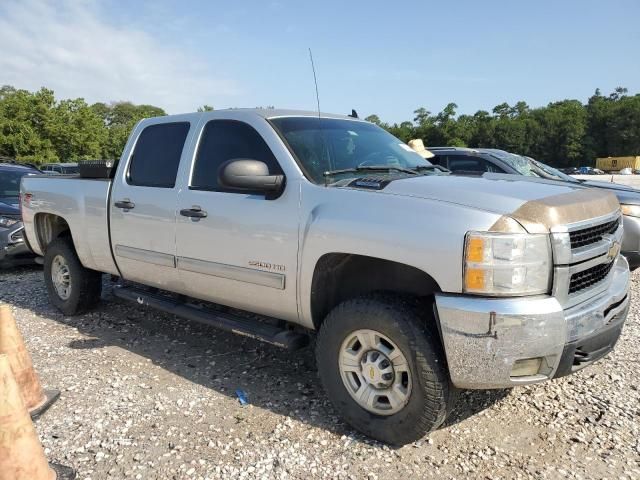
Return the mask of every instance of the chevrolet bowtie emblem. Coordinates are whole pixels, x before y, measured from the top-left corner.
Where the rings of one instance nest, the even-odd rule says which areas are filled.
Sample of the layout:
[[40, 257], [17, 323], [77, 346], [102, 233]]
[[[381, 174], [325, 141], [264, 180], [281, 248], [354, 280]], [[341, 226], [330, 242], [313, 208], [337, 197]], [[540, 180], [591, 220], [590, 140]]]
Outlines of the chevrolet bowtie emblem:
[[612, 260], [616, 258], [620, 251], [620, 243], [616, 242], [613, 242], [607, 253], [607, 257]]

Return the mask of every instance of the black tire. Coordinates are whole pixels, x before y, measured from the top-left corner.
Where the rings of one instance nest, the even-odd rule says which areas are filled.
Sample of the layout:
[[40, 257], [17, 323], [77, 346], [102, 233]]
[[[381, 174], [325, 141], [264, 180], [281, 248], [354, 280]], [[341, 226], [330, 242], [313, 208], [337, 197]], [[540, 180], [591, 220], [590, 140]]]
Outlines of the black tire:
[[[51, 303], [65, 315], [75, 315], [87, 311], [96, 305], [100, 300], [102, 284], [102, 273], [85, 268], [81, 263], [77, 255], [71, 238], [67, 237], [54, 239], [48, 246], [44, 258], [44, 278], [49, 297]], [[61, 298], [57, 291], [52, 278], [52, 263], [57, 256], [62, 256], [68, 267], [70, 282], [70, 289], [68, 299]]]
[[[402, 445], [418, 440], [441, 425], [454, 405], [457, 391], [450, 383], [444, 355], [435, 328], [428, 328], [427, 324], [436, 327], [432, 312], [420, 311], [417, 305], [410, 299], [392, 295], [376, 294], [345, 301], [330, 312], [321, 327], [317, 338], [316, 355], [320, 378], [331, 401], [347, 423], [366, 435], [380, 441], [395, 445]], [[410, 371], [412, 386], [407, 403], [400, 411], [391, 415], [380, 415], [370, 412], [355, 401], [345, 387], [339, 368], [339, 353], [342, 344], [350, 333], [361, 329], [374, 330], [386, 336], [396, 344], [406, 358]]]

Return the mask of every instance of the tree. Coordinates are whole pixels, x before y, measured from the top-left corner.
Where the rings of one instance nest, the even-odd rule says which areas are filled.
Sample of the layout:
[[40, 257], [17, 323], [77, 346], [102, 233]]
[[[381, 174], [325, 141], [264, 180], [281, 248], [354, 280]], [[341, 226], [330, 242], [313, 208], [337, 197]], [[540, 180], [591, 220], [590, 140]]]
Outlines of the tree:
[[82, 159], [91, 159], [100, 158], [103, 146], [108, 136], [108, 131], [102, 120], [87, 104], [83, 99], [79, 98], [72, 100], [64, 100], [58, 103], [52, 110], [52, 120], [48, 128], [48, 136], [51, 141], [60, 161], [74, 161]]
[[[640, 155], [640, 95], [631, 95], [625, 87], [617, 87], [613, 92], [604, 96], [598, 88], [585, 104], [577, 100], [562, 100], [534, 109], [521, 100], [512, 106], [505, 102], [495, 106], [491, 111], [481, 110], [472, 115], [457, 115], [458, 106], [452, 102], [435, 115], [424, 107], [415, 109], [413, 120], [390, 124], [383, 122], [378, 115], [372, 114], [365, 119], [387, 130], [405, 142], [414, 138], [421, 138], [427, 146], [442, 145], [498, 148], [533, 157], [557, 166], [589, 165], [599, 156]], [[132, 129], [142, 118], [167, 115], [161, 108], [151, 105], [137, 105], [131, 102], [95, 103], [90, 106], [81, 98], [56, 100], [53, 91], [43, 88], [34, 92], [3, 85], [0, 89], [0, 156], [37, 163], [94, 158], [118, 159]], [[197, 109], [202, 112], [214, 110], [211, 105], [203, 105]]]
[[373, 114], [368, 116], [364, 118], [364, 120], [375, 124], [379, 126], [382, 124], [382, 123], [378, 115]]
[[0, 155], [27, 162], [44, 163], [55, 161], [71, 161], [90, 158], [118, 158], [133, 127], [140, 119], [155, 116], [165, 115], [163, 109], [150, 105], [136, 105], [130, 102], [104, 103], [96, 103], [90, 106], [81, 98], [56, 101], [53, 91], [43, 88], [36, 92], [31, 92], [4, 85], [0, 90]]
[[115, 159], [119, 158], [123, 150], [129, 135], [136, 123], [145, 118], [167, 115], [165, 111], [158, 107], [150, 105], [136, 105], [131, 102], [115, 102], [108, 105], [103, 103], [96, 103], [91, 106], [91, 109], [102, 118], [103, 123], [107, 126], [108, 134], [102, 146], [102, 156], [107, 159]]
[[25, 90], [18, 90], [10, 86], [3, 86], [0, 90], [0, 155], [14, 158], [18, 160], [31, 162], [54, 161], [58, 159], [58, 155], [54, 148], [49, 135], [49, 129], [53, 118], [52, 108], [55, 102], [52, 90], [43, 88], [37, 92], [32, 93]]

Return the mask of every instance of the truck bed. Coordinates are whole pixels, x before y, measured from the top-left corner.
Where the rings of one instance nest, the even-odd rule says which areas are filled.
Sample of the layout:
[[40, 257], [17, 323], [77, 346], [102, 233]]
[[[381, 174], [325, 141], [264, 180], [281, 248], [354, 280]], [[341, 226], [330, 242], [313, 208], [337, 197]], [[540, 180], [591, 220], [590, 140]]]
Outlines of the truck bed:
[[34, 225], [38, 222], [49, 222], [60, 216], [69, 226], [80, 261], [87, 268], [114, 274], [118, 273], [111, 251], [108, 223], [108, 209], [111, 179], [85, 179], [78, 176], [54, 175], [25, 176], [22, 181], [23, 200], [22, 205], [23, 219], [27, 241], [36, 254], [44, 256], [44, 252], [36, 235]]

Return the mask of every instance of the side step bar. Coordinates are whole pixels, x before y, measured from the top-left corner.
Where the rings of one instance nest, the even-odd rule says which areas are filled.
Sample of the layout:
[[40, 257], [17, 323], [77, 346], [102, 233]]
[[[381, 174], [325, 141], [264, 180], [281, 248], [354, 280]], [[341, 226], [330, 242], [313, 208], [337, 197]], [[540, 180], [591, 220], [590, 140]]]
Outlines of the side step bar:
[[273, 345], [291, 350], [296, 350], [307, 345], [309, 339], [307, 335], [278, 327], [274, 325], [249, 319], [236, 315], [205, 309], [179, 301], [159, 293], [153, 293], [132, 287], [115, 286], [112, 293], [118, 298], [144, 305], [190, 320], [230, 332], [260, 340]]

